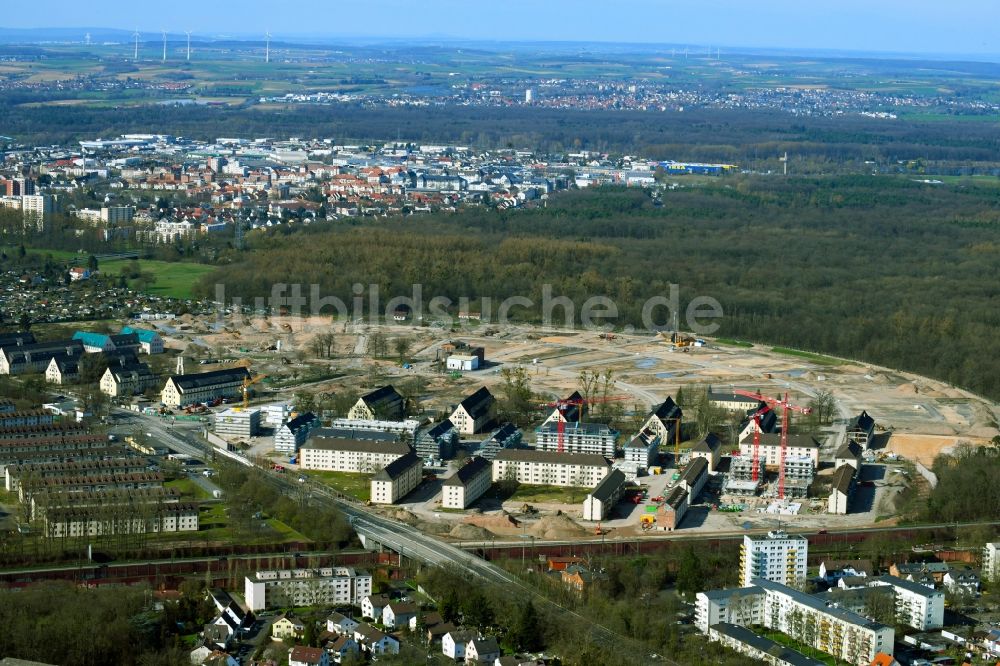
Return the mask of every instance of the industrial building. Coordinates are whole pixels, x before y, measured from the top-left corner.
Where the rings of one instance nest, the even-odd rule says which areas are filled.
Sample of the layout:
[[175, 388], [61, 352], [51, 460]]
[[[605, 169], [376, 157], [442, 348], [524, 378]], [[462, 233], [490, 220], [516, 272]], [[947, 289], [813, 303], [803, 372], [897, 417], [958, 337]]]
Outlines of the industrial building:
[[261, 410], [256, 408], [231, 408], [215, 414], [213, 431], [218, 435], [226, 437], [252, 437], [257, 435], [260, 430], [262, 415]]
[[474, 456], [442, 483], [442, 508], [465, 509], [473, 503], [489, 489], [492, 483], [492, 462], [482, 457]]
[[260, 611], [268, 608], [285, 607], [347, 605], [360, 605], [363, 598], [372, 593], [372, 577], [367, 571], [346, 567], [330, 567], [332, 568], [258, 571], [254, 575], [245, 577], [244, 593], [247, 606], [250, 611]]
[[789, 585], [796, 585], [805, 580], [807, 573], [808, 540], [801, 536], [789, 536], [785, 531], [775, 530], [770, 532], [764, 537], [745, 536], [740, 551], [740, 584], [745, 587], [750, 585], [752, 580], [763, 579]]

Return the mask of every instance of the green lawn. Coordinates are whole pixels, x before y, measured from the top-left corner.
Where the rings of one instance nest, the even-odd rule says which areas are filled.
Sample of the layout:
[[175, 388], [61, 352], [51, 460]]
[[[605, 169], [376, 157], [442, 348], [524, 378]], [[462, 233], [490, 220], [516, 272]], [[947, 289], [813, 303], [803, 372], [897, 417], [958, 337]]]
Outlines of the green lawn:
[[304, 474], [333, 489], [356, 498], [361, 501], [368, 501], [370, 497], [370, 483], [372, 475], [359, 473], [324, 471], [306, 471]]
[[805, 359], [817, 364], [832, 366], [842, 365], [845, 362], [838, 359], [810, 352], [803, 351], [782, 347], [772, 347], [770, 351], [780, 354], [792, 356]]
[[723, 338], [716, 338], [715, 342], [719, 344], [738, 347], [749, 348], [753, 347], [753, 343], [733, 339]]
[[[214, 267], [209, 265], [184, 262], [169, 262], [153, 260], [138, 260], [139, 267], [142, 272], [149, 272], [155, 277], [155, 281], [145, 289], [148, 293], [161, 296], [185, 299], [192, 297], [192, 289], [195, 283], [204, 275], [212, 271]], [[118, 275], [125, 266], [133, 261], [117, 259], [100, 263], [99, 268], [104, 275]]]
[[815, 649], [779, 632], [768, 631], [761, 634], [767, 638], [801, 653], [807, 656], [832, 666], [836, 666], [838, 662], [833, 656]]
[[208, 499], [211, 497], [209, 493], [191, 479], [187, 478], [180, 478], [174, 480], [165, 482], [164, 485], [166, 488], [170, 488], [178, 490], [183, 498], [196, 500]]

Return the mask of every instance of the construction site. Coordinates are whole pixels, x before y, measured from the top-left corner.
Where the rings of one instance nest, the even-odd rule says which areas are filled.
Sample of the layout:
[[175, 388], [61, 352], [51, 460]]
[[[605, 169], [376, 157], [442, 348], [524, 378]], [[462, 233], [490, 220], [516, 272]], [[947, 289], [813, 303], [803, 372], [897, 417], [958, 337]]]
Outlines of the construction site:
[[[615, 444], [620, 460], [614, 464], [629, 478], [606, 517], [596, 522], [583, 520], [583, 502], [590, 488], [556, 490], [521, 484], [514, 493], [487, 492], [465, 511], [441, 510], [441, 482], [458, 469], [455, 460], [440, 460], [426, 469], [425, 482], [386, 512], [428, 531], [461, 541], [533, 537], [538, 539], [629, 538], [660, 532], [653, 516], [673, 513], [671, 532], [724, 532], [766, 526], [778, 519], [794, 528], [839, 528], [892, 523], [899, 503], [935, 482], [928, 470], [935, 456], [961, 444], [984, 445], [997, 435], [997, 404], [937, 381], [870, 365], [766, 346], [673, 334], [626, 334], [586, 331], [544, 330], [529, 326], [491, 326], [471, 321], [455, 326], [329, 322], [329, 318], [244, 317], [239, 325], [208, 324], [187, 316], [157, 326], [168, 346], [198, 372], [239, 365], [250, 371], [234, 414], [260, 405], [291, 405], [308, 393], [319, 411], [323, 399], [355, 398], [384, 385], [409, 386], [407, 418], [428, 429], [449, 415], [463, 399], [484, 386], [495, 396], [504, 396], [504, 369], [523, 371], [539, 410], [537, 423], [522, 428], [514, 446], [534, 449], [537, 428], [556, 411], [565, 415], [549, 435], [551, 451], [561, 453], [601, 446], [597, 433], [581, 433], [574, 425], [582, 372], [607, 378], [603, 400], [618, 403], [624, 424]], [[722, 414], [709, 428], [719, 441], [716, 453], [701, 454], [706, 436], [688, 409], [652, 446], [654, 458], [645, 463], [640, 425], [659, 406], [679, 392], [725, 394], [754, 407]], [[864, 412], [874, 421], [870, 440], [856, 453], [857, 465], [850, 477], [850, 501], [842, 514], [827, 510], [837, 468], [843, 465], [849, 427]], [[249, 455], [264, 457], [291, 471], [298, 469], [294, 456], [275, 450], [273, 435], [248, 425], [235, 434], [218, 433]], [[486, 443], [494, 456], [502, 448], [491, 431], [460, 436], [458, 458]], [[828, 423], [808, 428], [811, 404], [822, 394], [833, 398]], [[709, 457], [704, 478], [686, 479], [692, 460]], [[678, 510], [679, 488], [687, 482], [687, 506]], [[447, 359], [459, 353], [466, 369], [457, 371]]]

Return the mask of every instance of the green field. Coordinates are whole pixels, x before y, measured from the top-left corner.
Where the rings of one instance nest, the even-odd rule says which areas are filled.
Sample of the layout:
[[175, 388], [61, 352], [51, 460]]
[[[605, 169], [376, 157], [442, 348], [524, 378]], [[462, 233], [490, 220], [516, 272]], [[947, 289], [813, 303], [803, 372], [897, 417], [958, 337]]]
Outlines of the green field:
[[181, 496], [186, 499], [199, 500], [211, 498], [210, 494], [190, 478], [180, 478], [174, 480], [165, 482], [163, 487], [175, 489], [180, 492]]
[[724, 345], [740, 347], [745, 348], [749, 348], [753, 347], [753, 343], [733, 339], [725, 338], [719, 338], [715, 339], [716, 343]]
[[306, 471], [306, 475], [333, 489], [356, 498], [361, 501], [368, 501], [370, 497], [370, 487], [371, 475], [367, 474], [329, 471]]
[[[138, 260], [140, 271], [150, 273], [155, 278], [154, 282], [146, 287], [145, 291], [153, 295], [183, 299], [192, 298], [192, 291], [195, 284], [202, 276], [212, 271], [214, 267], [203, 264], [171, 262], [152, 260]], [[121, 269], [133, 261], [117, 259], [100, 263], [99, 268], [104, 275], [117, 275], [121, 273]]]
[[841, 365], [845, 362], [835, 358], [814, 353], [782, 347], [772, 347], [771, 351], [779, 354], [797, 357], [807, 360], [820, 365], [835, 366]]

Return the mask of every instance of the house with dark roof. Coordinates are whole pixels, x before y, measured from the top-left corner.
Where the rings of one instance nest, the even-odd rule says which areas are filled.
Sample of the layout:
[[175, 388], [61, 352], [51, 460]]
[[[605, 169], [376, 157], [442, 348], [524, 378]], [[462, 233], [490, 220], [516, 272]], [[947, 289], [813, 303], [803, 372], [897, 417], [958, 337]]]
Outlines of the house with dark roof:
[[466, 509], [487, 491], [492, 484], [492, 462], [480, 456], [473, 456], [453, 474], [442, 483], [442, 508]]
[[647, 431], [659, 436], [661, 442], [671, 446], [675, 443], [676, 435], [680, 432], [680, 428], [683, 411], [674, 401], [671, 397], [667, 397], [663, 402], [652, 410], [640, 430]]
[[83, 344], [78, 340], [69, 339], [26, 344], [13, 344], [0, 347], [0, 374], [7, 375], [18, 375], [32, 373], [40, 373], [46, 370], [53, 356], [81, 356], [85, 353]]
[[601, 480], [588, 494], [583, 503], [583, 519], [594, 521], [604, 520], [619, 501], [624, 491], [627, 479], [625, 474], [620, 470], [614, 469]]
[[486, 387], [482, 387], [462, 401], [448, 418], [462, 434], [475, 434], [481, 432], [489, 426], [494, 420], [496, 408], [496, 401], [494, 397]]
[[493, 462], [493, 482], [512, 481], [532, 485], [549, 485], [572, 486], [594, 488], [611, 470], [611, 465], [604, 456], [593, 454], [561, 453], [553, 451], [542, 451], [522, 449], [504, 449], [499, 452]]
[[378, 504], [394, 504], [412, 491], [422, 482], [423, 460], [411, 451], [405, 455], [391, 462], [373, 476], [371, 482], [371, 502]]
[[134, 356], [126, 354], [113, 357], [100, 381], [100, 387], [102, 392], [112, 397], [128, 397], [142, 393], [153, 386], [157, 378], [148, 364], [141, 362]]
[[290, 454], [296, 453], [308, 437], [310, 432], [321, 425], [319, 418], [311, 412], [304, 412], [287, 421], [275, 430], [274, 439], [274, 451]]
[[860, 469], [863, 449], [860, 445], [853, 441], [848, 440], [845, 444], [838, 449], [835, 455], [835, 469], [843, 465], [850, 465], [856, 470]]
[[79, 354], [63, 352], [54, 354], [51, 358], [45, 372], [46, 382], [58, 385], [63, 385], [76, 382], [79, 378], [79, 364], [81, 357]]
[[427, 460], [439, 460], [452, 458], [455, 454], [455, 449], [460, 439], [458, 431], [450, 419], [445, 419], [427, 429], [420, 432], [415, 441], [415, 449], [418, 455]]
[[329, 666], [330, 662], [329, 655], [325, 649], [303, 646], [295, 646], [289, 650], [288, 666]]
[[466, 644], [465, 657], [466, 664], [487, 664], [492, 666], [501, 653], [497, 641], [494, 637], [487, 636], [485, 637], [478, 637], [473, 639]]
[[[766, 407], [765, 403], [759, 403], [758, 406], [747, 411], [746, 417], [742, 420], [738, 429], [738, 437], [737, 439], [740, 444], [748, 440], [752, 441], [753, 435], [758, 429], [758, 422], [761, 433], [773, 433], [777, 431], [779, 426], [778, 422], [777, 413], [773, 410], [769, 410], [759, 414], [759, 408]], [[754, 414], [758, 415], [754, 419]]]
[[125, 334], [134, 334], [138, 339], [140, 352], [147, 354], [156, 354], [163, 353], [164, 349], [164, 341], [157, 331], [153, 330], [134, 327], [126, 326], [121, 329], [120, 333]]
[[692, 458], [684, 470], [677, 485], [684, 488], [688, 495], [687, 500], [689, 506], [694, 504], [698, 496], [708, 479], [708, 461], [704, 458]]
[[561, 421], [565, 423], [576, 422], [581, 420], [582, 406], [582, 396], [579, 391], [575, 391], [562, 402], [568, 403], [561, 407], [554, 407], [552, 411], [542, 424]]
[[677, 485], [668, 491], [663, 501], [657, 508], [652, 528], [663, 531], [673, 531], [679, 527], [688, 509], [688, 494], [683, 485]]
[[180, 407], [203, 402], [210, 402], [217, 399], [236, 398], [242, 397], [244, 383], [250, 379], [250, 373], [245, 367], [234, 367], [208, 372], [169, 376], [161, 393], [161, 402], [168, 407]]
[[14, 346], [35, 344], [36, 340], [34, 334], [28, 330], [23, 332], [12, 332], [0, 333], [0, 348], [10, 346]]
[[347, 418], [353, 420], [402, 420], [405, 416], [405, 401], [402, 395], [391, 385], [386, 385], [368, 393], [360, 398], [348, 412]]
[[704, 458], [708, 463], [709, 471], [715, 471], [721, 458], [722, 444], [722, 440], [715, 434], [710, 432], [700, 441], [692, 447], [690, 454], [691, 458], [697, 457]]
[[835, 470], [831, 485], [831, 491], [828, 500], [828, 513], [840, 515], [847, 514], [850, 498], [854, 490], [857, 470], [849, 464], [843, 464]]
[[864, 409], [860, 414], [851, 421], [847, 426], [847, 438], [861, 446], [862, 451], [867, 450], [871, 445], [876, 424], [874, 419]]

